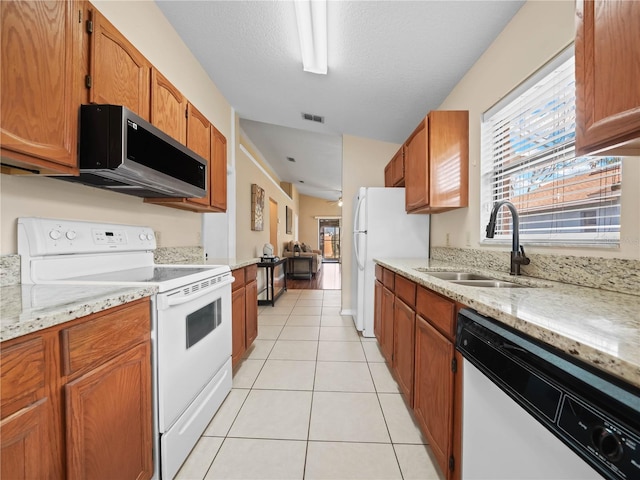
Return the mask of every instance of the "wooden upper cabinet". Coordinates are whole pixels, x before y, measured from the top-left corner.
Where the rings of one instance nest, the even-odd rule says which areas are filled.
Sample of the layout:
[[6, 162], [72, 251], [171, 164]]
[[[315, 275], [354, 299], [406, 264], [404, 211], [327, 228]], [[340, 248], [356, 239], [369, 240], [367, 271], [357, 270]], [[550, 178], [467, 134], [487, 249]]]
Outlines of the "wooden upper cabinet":
[[606, 155], [640, 155], [640, 33], [640, 2], [616, 0], [578, 0], [576, 4], [577, 26], [575, 46], [576, 78], [576, 154], [581, 155], [593, 154]]
[[468, 130], [469, 126], [468, 111], [432, 111], [418, 126], [404, 145], [406, 210], [410, 213], [435, 213], [468, 206], [468, 161], [469, 151]]
[[[210, 124], [209, 120], [190, 103], [188, 103], [187, 110], [187, 147], [202, 157], [207, 161], [207, 168], [210, 175], [211, 169], [211, 139]], [[189, 201], [209, 207], [210, 203], [209, 197], [211, 188], [209, 179], [207, 187], [207, 194], [201, 198], [190, 198]]]
[[48, 1], [0, 1], [1, 33], [0, 83], [1, 101], [0, 117], [2, 173], [77, 174], [77, 150], [78, 114], [82, 91], [82, 37], [83, 27], [81, 2], [52, 0]]
[[187, 100], [176, 87], [175, 87], [156, 69], [152, 67], [151, 72], [151, 107], [150, 118], [152, 124], [186, 146], [187, 122], [186, 116]]
[[210, 180], [209, 184], [210, 190], [210, 205], [216, 211], [225, 212], [227, 208], [227, 141], [223, 134], [212, 125], [211, 130], [212, 157], [210, 165]]
[[405, 165], [404, 156], [404, 148], [402, 145], [398, 151], [386, 166], [384, 171], [385, 181], [385, 187], [400, 187], [405, 185], [404, 176]]
[[91, 22], [87, 28], [91, 33], [91, 51], [90, 78], [88, 82], [90, 86], [89, 99], [90, 103], [123, 105], [146, 120], [150, 118], [150, 63], [101, 13], [94, 8], [91, 12]]

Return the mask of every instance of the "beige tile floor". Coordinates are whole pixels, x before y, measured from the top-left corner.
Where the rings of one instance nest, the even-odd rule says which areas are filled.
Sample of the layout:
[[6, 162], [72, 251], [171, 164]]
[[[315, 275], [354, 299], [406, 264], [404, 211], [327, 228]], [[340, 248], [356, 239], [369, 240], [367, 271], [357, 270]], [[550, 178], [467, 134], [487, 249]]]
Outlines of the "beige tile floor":
[[365, 480], [400, 479], [441, 480], [428, 447], [403, 399], [374, 339], [361, 337], [355, 329], [351, 317], [340, 317], [340, 290], [288, 290], [274, 306], [259, 307], [259, 335], [234, 373], [233, 388], [177, 475], [177, 479], [254, 479]]

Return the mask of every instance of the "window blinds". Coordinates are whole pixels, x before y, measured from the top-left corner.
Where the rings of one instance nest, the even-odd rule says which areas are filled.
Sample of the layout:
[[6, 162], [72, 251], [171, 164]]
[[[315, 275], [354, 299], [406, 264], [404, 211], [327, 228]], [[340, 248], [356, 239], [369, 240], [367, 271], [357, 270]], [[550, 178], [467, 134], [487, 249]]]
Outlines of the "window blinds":
[[[574, 57], [572, 51], [565, 52], [482, 116], [482, 237], [493, 203], [502, 200], [509, 200], [515, 205], [520, 215], [520, 238], [538, 243], [619, 244], [620, 216], [621, 158], [617, 157], [575, 157], [575, 90]], [[499, 213], [495, 239], [511, 239], [511, 216], [504, 207]]]

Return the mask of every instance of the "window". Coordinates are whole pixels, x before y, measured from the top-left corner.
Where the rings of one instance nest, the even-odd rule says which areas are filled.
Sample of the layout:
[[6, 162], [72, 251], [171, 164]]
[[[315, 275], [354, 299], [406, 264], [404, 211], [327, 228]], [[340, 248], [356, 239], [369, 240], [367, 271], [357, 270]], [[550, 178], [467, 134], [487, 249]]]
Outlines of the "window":
[[[483, 115], [482, 126], [482, 225], [481, 238], [485, 238], [485, 229], [493, 203], [503, 200], [511, 200], [520, 214], [520, 238], [536, 244], [619, 244], [620, 221], [621, 159], [617, 157], [575, 157], [575, 88], [573, 47], [565, 51]], [[498, 214], [495, 239], [511, 240], [511, 216], [504, 207]]]

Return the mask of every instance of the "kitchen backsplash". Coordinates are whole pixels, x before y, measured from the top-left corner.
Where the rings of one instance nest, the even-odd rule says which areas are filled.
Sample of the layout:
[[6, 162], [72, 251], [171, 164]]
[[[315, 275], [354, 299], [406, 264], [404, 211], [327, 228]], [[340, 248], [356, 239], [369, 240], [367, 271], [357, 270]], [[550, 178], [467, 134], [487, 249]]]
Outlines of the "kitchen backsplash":
[[[535, 254], [527, 253], [532, 262], [528, 265], [522, 267], [521, 271], [523, 275], [589, 287], [636, 295], [640, 295], [640, 260], [580, 256]], [[509, 272], [510, 266], [510, 256], [508, 251], [496, 251], [442, 247], [431, 247], [431, 259], [467, 265], [471, 267], [481, 268], [504, 272]]]
[[154, 257], [155, 264], [189, 264], [200, 263], [204, 264], [204, 248], [200, 246], [194, 246], [192, 247], [159, 247], [155, 250]]
[[20, 283], [20, 270], [21, 266], [20, 261], [20, 255], [14, 254], [10, 255], [0, 255], [0, 286], [14, 285]]

